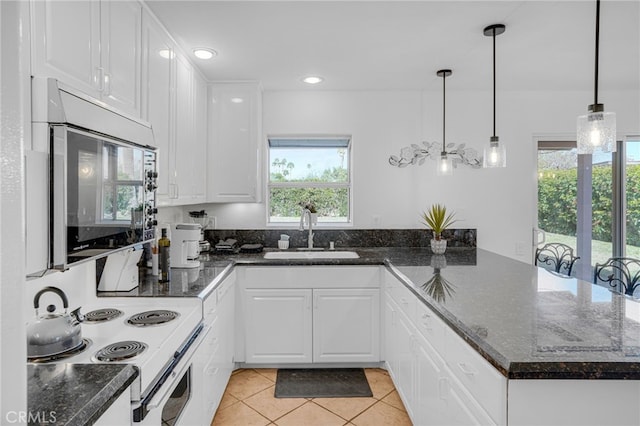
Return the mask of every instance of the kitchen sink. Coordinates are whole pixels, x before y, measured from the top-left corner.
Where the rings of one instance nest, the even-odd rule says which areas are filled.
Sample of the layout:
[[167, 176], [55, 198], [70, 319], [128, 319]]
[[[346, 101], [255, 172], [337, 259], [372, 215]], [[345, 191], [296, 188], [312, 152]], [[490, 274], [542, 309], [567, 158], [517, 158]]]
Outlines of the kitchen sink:
[[352, 251], [284, 251], [280, 252], [269, 252], [264, 255], [264, 259], [356, 259], [360, 257], [356, 252]]

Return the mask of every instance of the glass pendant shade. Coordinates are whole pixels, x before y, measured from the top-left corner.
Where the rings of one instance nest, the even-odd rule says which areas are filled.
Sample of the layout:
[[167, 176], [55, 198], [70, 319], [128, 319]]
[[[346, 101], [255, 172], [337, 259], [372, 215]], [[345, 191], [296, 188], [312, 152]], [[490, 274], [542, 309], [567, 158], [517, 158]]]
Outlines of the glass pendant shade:
[[607, 152], [616, 152], [616, 114], [612, 112], [597, 111], [582, 115], [577, 118], [577, 154], [591, 154], [596, 151]]
[[489, 143], [485, 146], [483, 154], [483, 168], [497, 168], [506, 167], [506, 152], [505, 145], [499, 143], [498, 137], [491, 137]]
[[442, 153], [440, 159], [438, 160], [437, 175], [440, 176], [449, 176], [453, 175], [453, 168], [452, 159], [448, 157], [447, 153]]

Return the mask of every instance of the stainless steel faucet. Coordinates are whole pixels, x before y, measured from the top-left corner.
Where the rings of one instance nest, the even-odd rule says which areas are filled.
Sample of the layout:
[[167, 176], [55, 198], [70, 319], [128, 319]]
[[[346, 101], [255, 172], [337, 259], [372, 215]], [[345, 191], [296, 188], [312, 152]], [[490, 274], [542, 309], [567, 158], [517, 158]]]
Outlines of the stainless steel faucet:
[[313, 239], [314, 235], [312, 229], [313, 224], [311, 211], [307, 208], [303, 208], [303, 210], [300, 221], [300, 225], [299, 230], [304, 230], [305, 215], [308, 217], [308, 244], [307, 249], [313, 249]]

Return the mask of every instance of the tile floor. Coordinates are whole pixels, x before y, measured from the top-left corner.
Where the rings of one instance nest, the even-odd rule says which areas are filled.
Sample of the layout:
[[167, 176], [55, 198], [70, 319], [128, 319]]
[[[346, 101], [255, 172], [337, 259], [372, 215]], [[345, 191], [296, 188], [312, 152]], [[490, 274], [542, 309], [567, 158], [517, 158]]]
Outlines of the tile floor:
[[276, 369], [241, 369], [233, 373], [219, 407], [212, 422], [211, 426], [264, 426], [268, 425], [287, 426], [339, 426], [343, 425], [358, 426], [405, 426], [410, 426], [411, 422], [387, 372], [381, 369], [364, 369], [374, 397], [340, 398], [274, 398], [276, 375]]

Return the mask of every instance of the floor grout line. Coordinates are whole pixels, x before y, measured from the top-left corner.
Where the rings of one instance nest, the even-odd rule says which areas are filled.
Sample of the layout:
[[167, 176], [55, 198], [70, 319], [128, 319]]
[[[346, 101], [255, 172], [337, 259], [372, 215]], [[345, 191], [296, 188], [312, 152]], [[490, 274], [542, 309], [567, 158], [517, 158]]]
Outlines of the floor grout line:
[[[223, 411], [239, 402], [252, 411], [258, 414], [268, 422], [268, 425], [273, 425], [277, 426], [277, 422], [286, 416], [300, 409], [309, 403], [313, 403], [314, 405], [344, 421], [344, 425], [353, 425], [352, 421], [375, 407], [381, 401], [386, 407], [391, 407], [400, 412], [406, 413], [406, 409], [402, 409], [382, 400], [396, 391], [395, 385], [387, 392], [377, 398], [372, 396], [373, 403], [364, 409], [352, 414], [347, 418], [314, 401], [317, 398], [303, 398], [305, 401], [298, 406], [282, 414], [273, 420], [254, 408], [245, 401], [266, 390], [274, 386], [277, 383], [267, 375], [260, 372], [259, 369], [240, 369], [235, 371], [230, 379], [230, 384], [236, 374], [240, 374], [244, 372], [249, 372], [269, 381], [270, 385], [251, 394], [243, 398], [237, 396], [225, 389], [225, 393], [233, 397], [235, 401], [225, 407]], [[392, 384], [392, 378], [386, 374], [387, 378], [381, 381], [389, 380]], [[216, 412], [211, 422], [215, 419]], [[335, 398], [338, 399], [349, 399], [347, 398]], [[371, 380], [367, 376], [367, 381]], [[270, 376], [274, 375], [271, 372]]]

